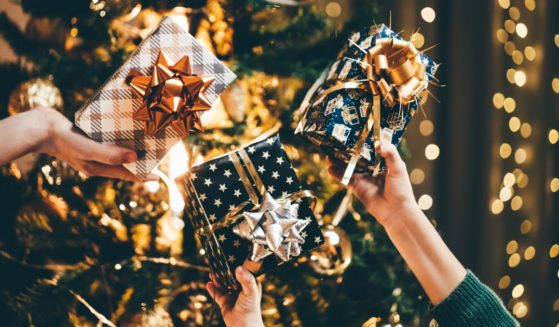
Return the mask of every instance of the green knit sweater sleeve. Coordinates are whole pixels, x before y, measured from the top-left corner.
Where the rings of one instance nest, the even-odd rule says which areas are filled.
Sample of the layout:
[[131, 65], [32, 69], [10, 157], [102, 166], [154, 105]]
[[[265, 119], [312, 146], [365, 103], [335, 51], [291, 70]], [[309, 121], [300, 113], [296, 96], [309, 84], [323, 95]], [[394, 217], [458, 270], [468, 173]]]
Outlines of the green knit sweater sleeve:
[[497, 295], [487, 286], [480, 282], [478, 278], [470, 271], [468, 271], [465, 278], [449, 296], [439, 304], [432, 309], [432, 313], [439, 326], [444, 327], [450, 326], [455, 327], [466, 327], [473, 326], [480, 327], [493, 326], [500, 327], [519, 326], [519, 324], [512, 316], [505, 307]]

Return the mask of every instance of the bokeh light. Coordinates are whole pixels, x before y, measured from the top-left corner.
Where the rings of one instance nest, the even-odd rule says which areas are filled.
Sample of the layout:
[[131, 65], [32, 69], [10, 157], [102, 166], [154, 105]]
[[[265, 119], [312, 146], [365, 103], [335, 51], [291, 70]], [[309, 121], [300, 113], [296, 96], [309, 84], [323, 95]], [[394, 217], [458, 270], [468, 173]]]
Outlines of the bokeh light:
[[430, 144], [426, 146], [425, 151], [425, 155], [428, 160], [434, 160], [438, 158], [440, 153], [440, 151], [439, 147], [435, 144]]
[[421, 10], [421, 16], [426, 22], [431, 23], [435, 20], [436, 16], [435, 10], [433, 8], [429, 7], [426, 7]]

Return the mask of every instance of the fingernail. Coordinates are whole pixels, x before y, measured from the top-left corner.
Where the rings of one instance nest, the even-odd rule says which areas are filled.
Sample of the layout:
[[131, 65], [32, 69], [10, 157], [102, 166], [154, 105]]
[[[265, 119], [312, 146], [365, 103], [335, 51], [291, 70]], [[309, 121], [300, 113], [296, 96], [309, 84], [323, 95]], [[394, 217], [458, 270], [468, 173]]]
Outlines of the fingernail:
[[136, 161], [137, 160], [137, 156], [136, 153], [132, 152], [127, 152], [124, 157], [124, 161], [127, 163], [131, 163]]
[[154, 174], [148, 174], [147, 176], [146, 174], [145, 181], [157, 181], [159, 180], [159, 176]]
[[244, 270], [242, 266], [238, 266], [236, 269], [236, 273], [243, 275], [244, 274]]

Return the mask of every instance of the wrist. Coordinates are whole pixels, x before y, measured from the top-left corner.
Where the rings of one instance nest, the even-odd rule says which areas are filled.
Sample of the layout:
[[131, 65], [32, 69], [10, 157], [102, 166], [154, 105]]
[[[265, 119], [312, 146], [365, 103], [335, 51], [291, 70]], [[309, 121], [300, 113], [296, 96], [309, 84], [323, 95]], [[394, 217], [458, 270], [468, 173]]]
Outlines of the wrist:
[[419, 207], [415, 201], [411, 201], [408, 203], [404, 203], [399, 210], [394, 211], [390, 213], [389, 217], [384, 221], [383, 226], [388, 233], [395, 233], [404, 230], [412, 224], [419, 222], [425, 219], [427, 219], [423, 212]]
[[38, 108], [31, 111], [35, 114], [33, 121], [37, 121], [36, 129], [37, 135], [37, 142], [36, 146], [35, 151], [43, 153], [52, 154], [53, 151], [52, 136], [54, 130], [55, 116], [60, 114], [54, 110], [50, 108]]

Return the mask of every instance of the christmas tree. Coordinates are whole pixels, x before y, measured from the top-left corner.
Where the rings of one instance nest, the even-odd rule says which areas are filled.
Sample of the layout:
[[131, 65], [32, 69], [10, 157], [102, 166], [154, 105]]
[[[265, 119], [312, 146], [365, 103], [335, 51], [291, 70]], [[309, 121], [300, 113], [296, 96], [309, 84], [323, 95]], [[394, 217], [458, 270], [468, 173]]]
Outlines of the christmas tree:
[[297, 109], [307, 90], [336, 55], [351, 32], [382, 20], [377, 2], [357, 0], [344, 3], [344, 12], [337, 2], [321, 3], [292, 0], [168, 1], [132, 0], [53, 1], [21, 0], [21, 6], [31, 17], [23, 33], [4, 13], [0, 13], [0, 31], [18, 56], [18, 63], [0, 65], [0, 88], [0, 114], [4, 117], [42, 105], [54, 107], [73, 120], [74, 113], [119, 66], [165, 15], [184, 15], [188, 18], [190, 32], [240, 76], [209, 113], [211, 117], [207, 132], [189, 136], [171, 151], [170, 155], [155, 172], [161, 176], [160, 182], [135, 183], [84, 176], [58, 160], [45, 156], [28, 156], [2, 168], [0, 182], [3, 223], [0, 239], [1, 294], [0, 311], [6, 325], [62, 326], [70, 325], [175, 326], [220, 325], [219, 312], [204, 289], [210, 269], [189, 220], [182, 211], [182, 204], [173, 179], [193, 165], [223, 153], [273, 128], [278, 128], [284, 144], [300, 179], [319, 199], [316, 212], [334, 254], [319, 248], [295, 262], [265, 274], [262, 309], [265, 322], [269, 326], [365, 325], [416, 325], [425, 320], [428, 305], [417, 283], [382, 229], [348, 193], [326, 173], [327, 161], [319, 150], [293, 133], [300, 114]]

